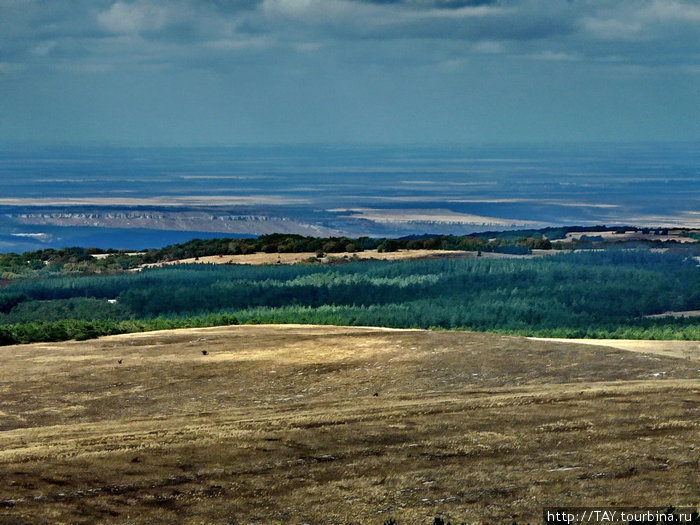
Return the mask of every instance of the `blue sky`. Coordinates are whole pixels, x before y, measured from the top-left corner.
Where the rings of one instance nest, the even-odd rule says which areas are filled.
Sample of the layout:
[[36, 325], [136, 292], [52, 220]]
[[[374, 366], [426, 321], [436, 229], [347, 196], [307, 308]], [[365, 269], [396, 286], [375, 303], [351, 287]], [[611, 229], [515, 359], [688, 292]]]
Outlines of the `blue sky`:
[[0, 142], [102, 143], [158, 145], [288, 143], [464, 143], [540, 141], [700, 141], [700, 2], [675, 0], [373, 0], [132, 0], [0, 0]]

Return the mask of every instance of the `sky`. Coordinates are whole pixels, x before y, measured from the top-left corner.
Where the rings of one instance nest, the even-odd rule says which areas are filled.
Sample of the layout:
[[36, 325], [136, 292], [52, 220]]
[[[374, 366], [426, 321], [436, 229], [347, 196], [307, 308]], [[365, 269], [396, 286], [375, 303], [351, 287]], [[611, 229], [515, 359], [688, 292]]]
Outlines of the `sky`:
[[0, 143], [171, 145], [220, 145], [286, 143], [350, 143], [379, 144], [595, 141], [700, 141], [700, 2], [677, 0], [265, 0], [0, 0]]

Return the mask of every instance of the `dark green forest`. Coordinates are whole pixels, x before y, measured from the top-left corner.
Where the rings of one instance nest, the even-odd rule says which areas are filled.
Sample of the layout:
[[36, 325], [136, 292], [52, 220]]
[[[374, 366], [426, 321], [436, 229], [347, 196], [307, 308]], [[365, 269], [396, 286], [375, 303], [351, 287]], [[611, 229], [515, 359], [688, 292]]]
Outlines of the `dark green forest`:
[[166, 328], [244, 323], [307, 323], [495, 331], [543, 336], [700, 339], [700, 324], [694, 319], [650, 319], [643, 316], [672, 310], [679, 311], [700, 309], [700, 270], [695, 259], [682, 254], [610, 249], [527, 259], [494, 259], [490, 258], [355, 262], [338, 265], [279, 265], [263, 266], [183, 265], [102, 276], [57, 276], [16, 281], [0, 289], [0, 343], [92, 338], [99, 335]]

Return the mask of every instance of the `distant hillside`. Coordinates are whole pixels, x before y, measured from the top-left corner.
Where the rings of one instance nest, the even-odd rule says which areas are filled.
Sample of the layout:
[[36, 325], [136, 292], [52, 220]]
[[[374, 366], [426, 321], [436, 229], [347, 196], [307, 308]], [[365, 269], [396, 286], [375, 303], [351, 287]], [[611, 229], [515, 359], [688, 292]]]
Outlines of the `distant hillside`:
[[618, 226], [610, 227], [604, 225], [593, 227], [572, 226], [568, 227], [485, 232], [466, 235], [425, 235], [394, 238], [356, 237], [316, 237], [293, 234], [277, 233], [251, 238], [230, 238], [194, 239], [162, 248], [136, 252], [132, 251], [78, 247], [0, 254], [0, 277], [4, 280], [61, 274], [88, 274], [115, 273], [138, 268], [144, 265], [214, 256], [239, 255], [258, 253], [311, 253], [315, 254], [356, 253], [374, 249], [380, 252], [394, 252], [400, 250], [454, 250], [524, 255], [536, 250], [565, 250], [645, 247], [680, 250], [691, 255], [700, 254], [700, 230]]

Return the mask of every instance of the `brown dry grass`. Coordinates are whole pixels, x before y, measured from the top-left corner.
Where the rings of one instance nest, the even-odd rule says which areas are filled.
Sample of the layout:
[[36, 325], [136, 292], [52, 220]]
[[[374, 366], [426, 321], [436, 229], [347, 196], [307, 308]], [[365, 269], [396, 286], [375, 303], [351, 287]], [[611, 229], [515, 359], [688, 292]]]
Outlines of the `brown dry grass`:
[[673, 340], [669, 341], [661, 340], [636, 340], [614, 339], [582, 339], [540, 338], [532, 337], [531, 340], [573, 344], [583, 344], [616, 348], [651, 355], [655, 355], [700, 361], [700, 342], [696, 341], [691, 341]]
[[[253, 265], [296, 264], [316, 260], [316, 254], [312, 252], [288, 253], [270, 253], [258, 252], [253, 254], [209, 256], [146, 264], [142, 267], [157, 267], [176, 264], [236, 264]], [[339, 260], [403, 260], [437, 258], [441, 257], [452, 258], [476, 258], [479, 254], [473, 251], [417, 249], [413, 250], [408, 249], [394, 252], [379, 252], [375, 250], [368, 250], [361, 252], [349, 252], [331, 253], [322, 258], [320, 262], [331, 262]], [[532, 255], [518, 255], [489, 252], [482, 252], [481, 256], [485, 258], [529, 258], [556, 254], [557, 252], [550, 250], [533, 250]]]
[[[594, 237], [601, 237], [606, 240], [611, 241], [634, 241], [638, 240], [659, 241], [665, 242], [672, 241], [683, 243], [694, 243], [698, 242], [696, 239], [686, 236], [687, 232], [683, 230], [671, 231], [666, 234], [655, 233], [643, 233], [640, 231], [634, 231], [630, 230], [623, 233], [617, 233], [614, 231], [608, 231], [598, 232], [594, 231], [574, 232], [567, 233], [564, 239], [565, 241], [580, 240], [583, 236]], [[695, 230], [691, 233], [697, 233]]]
[[[191, 264], [195, 263], [206, 264], [242, 264], [255, 265], [278, 264], [295, 264], [317, 259], [315, 252], [283, 253], [269, 253], [259, 252], [254, 254], [210, 256], [184, 259], [144, 265], [144, 267], [159, 266], [178, 264]], [[361, 252], [346, 252], [329, 254], [321, 260], [328, 262], [334, 259], [365, 260], [369, 259], [384, 260], [399, 260], [438, 257], [476, 257], [476, 252], [469, 252], [449, 250], [424, 250], [404, 250], [393, 252], [379, 252], [375, 250], [369, 250]]]
[[490, 334], [288, 325], [224, 327], [108, 337], [96, 341], [25, 345], [0, 348], [0, 523], [332, 523], [381, 523], [392, 515], [401, 523], [430, 523], [439, 512], [453, 520], [537, 522], [543, 505], [639, 505], [698, 505], [698, 446], [700, 434], [700, 384], [697, 361], [588, 345], [541, 341]]

